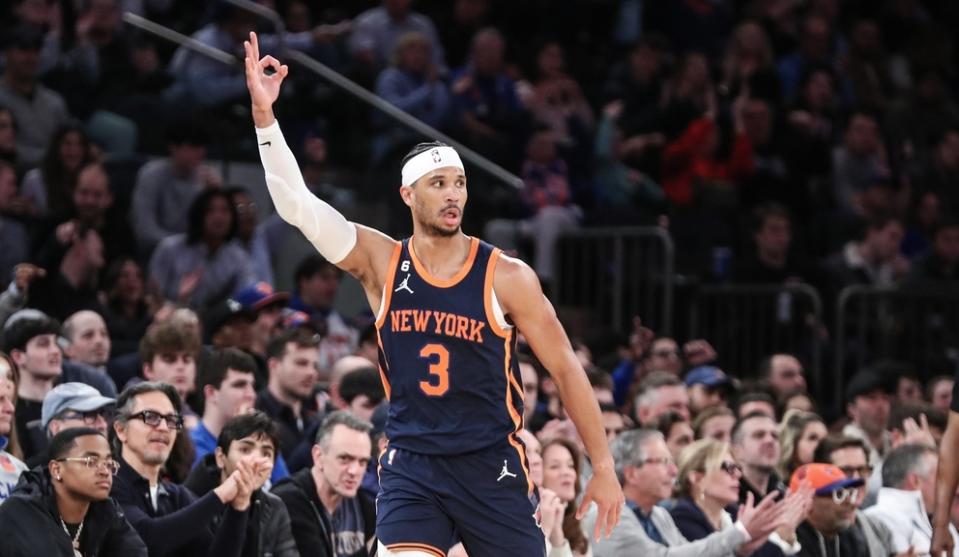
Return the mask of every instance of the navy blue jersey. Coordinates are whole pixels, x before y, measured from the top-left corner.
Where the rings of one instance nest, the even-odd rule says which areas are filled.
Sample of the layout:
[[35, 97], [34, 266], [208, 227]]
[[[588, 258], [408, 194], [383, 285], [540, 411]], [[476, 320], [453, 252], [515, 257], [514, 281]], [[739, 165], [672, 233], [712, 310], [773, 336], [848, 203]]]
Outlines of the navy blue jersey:
[[435, 455], [453, 455], [473, 452], [507, 441], [519, 448], [513, 434], [522, 427], [522, 392], [515, 352], [515, 328], [499, 326], [493, 308], [493, 275], [501, 251], [473, 237], [468, 258], [460, 272], [447, 281], [431, 277], [417, 259], [409, 238], [398, 244], [391, 261], [380, 315], [377, 321], [380, 371], [390, 404], [386, 433], [390, 446], [416, 453]]

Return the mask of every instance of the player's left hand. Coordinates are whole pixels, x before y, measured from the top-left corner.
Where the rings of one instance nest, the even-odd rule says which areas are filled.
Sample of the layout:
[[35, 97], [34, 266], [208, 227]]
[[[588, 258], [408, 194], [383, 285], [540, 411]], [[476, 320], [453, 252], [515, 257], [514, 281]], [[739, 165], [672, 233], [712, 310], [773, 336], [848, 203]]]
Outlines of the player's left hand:
[[614, 527], [618, 524], [622, 507], [625, 501], [619, 482], [611, 464], [595, 468], [593, 476], [587, 484], [581, 504], [577, 511], [576, 516], [578, 520], [582, 519], [588, 510], [591, 503], [596, 503], [598, 508], [593, 537], [598, 541], [602, 535], [609, 537]]

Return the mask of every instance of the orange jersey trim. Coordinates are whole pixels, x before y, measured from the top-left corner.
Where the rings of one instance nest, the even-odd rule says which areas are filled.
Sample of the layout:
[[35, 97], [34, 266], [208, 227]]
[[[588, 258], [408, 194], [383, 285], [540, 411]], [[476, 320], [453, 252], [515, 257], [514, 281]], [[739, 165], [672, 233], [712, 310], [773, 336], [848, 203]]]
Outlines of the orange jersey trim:
[[462, 267], [454, 276], [449, 279], [441, 279], [431, 275], [420, 262], [415, 252], [412, 237], [408, 243], [410, 255], [416, 270], [422, 279], [432, 286], [440, 288], [448, 288], [456, 285], [468, 274], [475, 260], [479, 245], [479, 241], [476, 237], [471, 239], [471, 244], [468, 256]]
[[385, 322], [390, 306], [393, 290], [392, 285], [395, 281], [395, 277], [402, 249], [402, 242], [397, 242], [392, 253], [387, 273], [387, 276], [383, 290], [381, 304], [381, 313], [377, 317], [375, 324], [377, 329], [381, 328]]
[[420, 551], [432, 554], [438, 557], [446, 557], [446, 552], [427, 544], [417, 543], [398, 543], [394, 544], [390, 544], [386, 546], [391, 552], [416, 551]]
[[[507, 408], [514, 425], [514, 432], [508, 436], [509, 443], [516, 449], [519, 454], [521, 464], [527, 481], [528, 489], [528, 493], [532, 493], [535, 487], [528, 469], [526, 457], [523, 445], [515, 439], [515, 432], [520, 430], [522, 426], [522, 416], [513, 405], [511, 389], [515, 382], [510, 369], [512, 336], [508, 335], [504, 342], [505, 347], [504, 370], [507, 379], [506, 384], [506, 391], [505, 395]], [[518, 389], [522, 396], [523, 390]]]
[[496, 265], [502, 252], [499, 248], [495, 248], [490, 256], [487, 265], [484, 287], [484, 306], [487, 321], [493, 333], [502, 338], [506, 338], [510, 331], [502, 328], [497, 321], [492, 306], [493, 284]]

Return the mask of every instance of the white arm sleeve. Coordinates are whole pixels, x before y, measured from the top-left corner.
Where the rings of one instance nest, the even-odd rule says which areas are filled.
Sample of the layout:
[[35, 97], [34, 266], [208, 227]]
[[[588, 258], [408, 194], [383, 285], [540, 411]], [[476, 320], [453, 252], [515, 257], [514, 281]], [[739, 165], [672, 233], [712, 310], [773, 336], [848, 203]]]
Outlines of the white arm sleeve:
[[281, 131], [277, 121], [270, 126], [256, 129], [260, 157], [264, 168], [267, 187], [278, 214], [287, 222], [297, 227], [327, 261], [335, 264], [347, 257], [356, 244], [357, 235], [355, 226], [330, 205], [313, 195], [306, 186], [296, 160]]

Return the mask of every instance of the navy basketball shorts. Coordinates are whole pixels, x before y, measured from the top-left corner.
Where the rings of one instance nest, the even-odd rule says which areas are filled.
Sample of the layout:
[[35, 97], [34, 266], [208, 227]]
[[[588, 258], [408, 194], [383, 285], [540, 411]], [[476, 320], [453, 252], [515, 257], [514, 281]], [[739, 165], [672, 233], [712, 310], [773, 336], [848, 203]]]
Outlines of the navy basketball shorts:
[[525, 458], [514, 444], [503, 441], [502, 444], [469, 454], [454, 456], [432, 456], [389, 447], [381, 456], [379, 476], [380, 488], [376, 503], [377, 524], [376, 533], [380, 542], [392, 551], [417, 550], [443, 557], [456, 541], [462, 541], [470, 557], [546, 557], [546, 540], [534, 517], [538, 498], [527, 473]]

